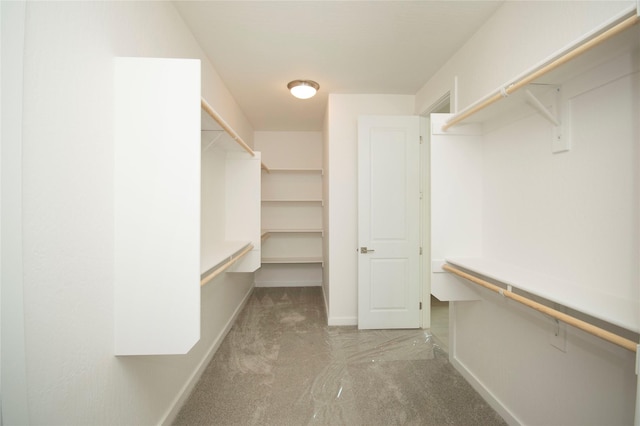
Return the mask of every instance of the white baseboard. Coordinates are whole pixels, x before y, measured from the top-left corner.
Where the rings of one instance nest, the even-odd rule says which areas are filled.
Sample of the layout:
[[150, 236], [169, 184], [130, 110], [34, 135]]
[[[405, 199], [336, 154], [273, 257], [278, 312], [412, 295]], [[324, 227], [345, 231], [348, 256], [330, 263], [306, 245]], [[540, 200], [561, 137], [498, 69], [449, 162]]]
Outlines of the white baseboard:
[[[324, 301], [325, 311], [327, 320], [329, 317], [329, 304], [327, 299], [327, 295], [325, 291], [325, 287], [323, 285], [322, 288], [322, 294]], [[329, 325], [328, 323], [327, 325]]]
[[329, 305], [326, 294], [323, 286], [323, 291], [322, 291], [325, 304], [326, 315], [328, 319], [328, 326], [355, 326], [358, 324], [357, 317], [335, 317], [330, 316]]
[[232, 327], [237, 317], [245, 306], [253, 290], [252, 286], [225, 325], [225, 326], [214, 340], [207, 352], [206, 355], [198, 365], [176, 397], [163, 417], [160, 424], [164, 426], [169, 426], [174, 422], [176, 417], [197, 383], [226, 336]]
[[357, 317], [328, 317], [328, 325], [331, 326], [355, 326], [358, 324]]
[[487, 389], [481, 381], [461, 362], [454, 357], [450, 357], [450, 362], [454, 367], [494, 410], [511, 426], [519, 426], [523, 424], [513, 415], [491, 391]]

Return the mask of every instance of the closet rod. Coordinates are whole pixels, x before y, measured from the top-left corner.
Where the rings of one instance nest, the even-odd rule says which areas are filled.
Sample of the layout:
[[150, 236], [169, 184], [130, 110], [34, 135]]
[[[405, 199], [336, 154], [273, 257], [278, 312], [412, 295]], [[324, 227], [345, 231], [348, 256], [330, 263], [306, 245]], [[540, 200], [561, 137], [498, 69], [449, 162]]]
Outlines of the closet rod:
[[251, 244], [250, 244], [235, 256], [233, 256], [226, 262], [215, 269], [208, 275], [205, 278], [201, 279], [200, 285], [203, 286], [231, 266], [236, 262], [255, 247]]
[[562, 65], [594, 47], [640, 22], [640, 16], [636, 13], [595, 37], [582, 44], [537, 70], [530, 73], [521, 79], [500, 90], [475, 106], [453, 117], [442, 126], [442, 130], [444, 131], [474, 114], [525, 86], [544, 75], [554, 70]]
[[553, 309], [527, 298], [517, 294], [469, 274], [446, 263], [442, 268], [447, 271], [466, 279], [472, 282], [504, 296], [558, 320], [612, 343], [631, 351], [636, 352], [638, 347], [638, 343], [610, 332], [566, 314]]
[[226, 122], [202, 97], [201, 100], [201, 108], [208, 113], [234, 140], [245, 150], [253, 156], [255, 156], [255, 153], [242, 139]]

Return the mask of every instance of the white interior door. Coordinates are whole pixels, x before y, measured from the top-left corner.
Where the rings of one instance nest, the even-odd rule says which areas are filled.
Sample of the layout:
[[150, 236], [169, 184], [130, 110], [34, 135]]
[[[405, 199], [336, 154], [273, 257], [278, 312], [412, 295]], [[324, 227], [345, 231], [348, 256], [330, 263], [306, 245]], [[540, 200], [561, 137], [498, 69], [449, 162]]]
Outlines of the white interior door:
[[420, 159], [419, 118], [411, 116], [361, 116], [358, 121], [358, 306], [358, 328], [363, 329], [404, 328], [418, 328], [420, 324]]

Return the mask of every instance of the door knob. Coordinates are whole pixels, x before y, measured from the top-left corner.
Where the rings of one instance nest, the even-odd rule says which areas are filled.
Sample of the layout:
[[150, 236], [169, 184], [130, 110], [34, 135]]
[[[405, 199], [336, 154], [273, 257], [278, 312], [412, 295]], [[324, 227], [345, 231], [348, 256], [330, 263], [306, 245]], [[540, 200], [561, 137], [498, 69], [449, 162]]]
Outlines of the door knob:
[[371, 252], [375, 252], [375, 250], [373, 249], [369, 249], [366, 247], [361, 247], [360, 249], [360, 253], [362, 254], [366, 254]]

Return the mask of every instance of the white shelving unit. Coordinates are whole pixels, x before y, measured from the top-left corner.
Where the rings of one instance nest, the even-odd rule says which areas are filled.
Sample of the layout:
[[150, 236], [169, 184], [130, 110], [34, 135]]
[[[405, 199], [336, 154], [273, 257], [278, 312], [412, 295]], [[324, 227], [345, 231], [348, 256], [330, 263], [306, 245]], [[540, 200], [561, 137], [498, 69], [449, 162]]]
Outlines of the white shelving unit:
[[[636, 191], [632, 161], [637, 132], [637, 90], [639, 65], [637, 59], [640, 48], [640, 31], [637, 14], [623, 19], [620, 26], [602, 30], [613, 35], [609, 38], [596, 34], [590, 39], [569, 48], [455, 115], [432, 114], [432, 213], [432, 293], [441, 300], [472, 300], [477, 297], [460, 278], [445, 273], [441, 268], [444, 261], [634, 332], [640, 331], [640, 304], [637, 298], [637, 259], [631, 261], [627, 253], [638, 253], [638, 236], [631, 231], [638, 228], [638, 207], [627, 194]], [[534, 144], [547, 134], [550, 142], [542, 146]], [[521, 90], [512, 96], [508, 88]], [[518, 96], [529, 91], [531, 95]]]
[[116, 58], [114, 64], [115, 99], [114, 219], [114, 278], [115, 355], [186, 354], [200, 338], [200, 219], [200, 148], [198, 142], [200, 127], [200, 61], [183, 59]]
[[262, 214], [264, 245], [262, 264], [323, 264], [322, 249], [323, 230], [322, 225], [322, 169], [292, 168], [272, 168], [262, 174]]
[[206, 101], [202, 99], [201, 124], [202, 209], [201, 214], [202, 237], [201, 242], [201, 278], [203, 283], [207, 282], [207, 276], [214, 273], [230, 259], [235, 259], [236, 255], [251, 244], [253, 248], [227, 268], [226, 272], [253, 272], [260, 267], [261, 238], [260, 225], [260, 171], [262, 166], [260, 153], [252, 150], [215, 112]]

